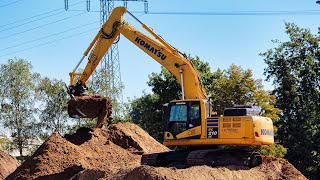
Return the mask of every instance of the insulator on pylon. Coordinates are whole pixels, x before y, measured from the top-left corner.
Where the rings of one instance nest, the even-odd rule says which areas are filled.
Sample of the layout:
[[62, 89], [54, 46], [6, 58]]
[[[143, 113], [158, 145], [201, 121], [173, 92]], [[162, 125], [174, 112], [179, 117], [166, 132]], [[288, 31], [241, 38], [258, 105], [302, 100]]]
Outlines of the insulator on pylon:
[[65, 9], [67, 12], [69, 7], [68, 4], [68, 0], [64, 0], [65, 4]]

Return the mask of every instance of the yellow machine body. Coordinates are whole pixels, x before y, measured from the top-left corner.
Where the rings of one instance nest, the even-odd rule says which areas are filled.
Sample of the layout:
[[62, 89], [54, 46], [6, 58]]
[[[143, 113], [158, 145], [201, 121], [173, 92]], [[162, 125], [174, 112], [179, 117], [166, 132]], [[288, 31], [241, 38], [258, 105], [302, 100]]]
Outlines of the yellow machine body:
[[[189, 128], [188, 126], [188, 122], [186, 122], [186, 126], [181, 127], [181, 132], [173, 136], [171, 132], [167, 131], [164, 132], [164, 140], [163, 144], [167, 146], [189, 146], [212, 145], [269, 145], [274, 143], [273, 126], [272, 120], [270, 118], [259, 116], [212, 116], [205, 112], [207, 109], [204, 101], [194, 100], [188, 100], [193, 102], [198, 101], [203, 103], [200, 103], [201, 117], [201, 124], [195, 127]], [[185, 100], [183, 101], [172, 101], [175, 102], [186, 102]]]

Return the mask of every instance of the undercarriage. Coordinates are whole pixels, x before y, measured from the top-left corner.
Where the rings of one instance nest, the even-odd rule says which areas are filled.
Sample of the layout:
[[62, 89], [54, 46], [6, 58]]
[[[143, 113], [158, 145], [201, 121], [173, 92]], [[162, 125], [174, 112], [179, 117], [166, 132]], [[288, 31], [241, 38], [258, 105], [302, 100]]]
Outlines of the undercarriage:
[[256, 152], [251, 152], [242, 150], [232, 149], [206, 149], [204, 150], [196, 150], [190, 151], [186, 150], [178, 151], [172, 151], [156, 153], [148, 154], [143, 155], [141, 159], [141, 164], [153, 166], [158, 167], [166, 167], [171, 166], [184, 168], [187, 167], [199, 165], [216, 166], [226, 166], [230, 165], [243, 166], [254, 167], [259, 166], [262, 162], [262, 158], [260, 154]]

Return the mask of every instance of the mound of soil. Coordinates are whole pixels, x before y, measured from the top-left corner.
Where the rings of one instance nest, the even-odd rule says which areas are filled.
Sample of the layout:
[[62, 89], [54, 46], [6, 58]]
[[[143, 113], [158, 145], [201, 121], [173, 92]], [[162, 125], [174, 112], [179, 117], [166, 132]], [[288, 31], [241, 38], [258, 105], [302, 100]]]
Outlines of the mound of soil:
[[263, 163], [260, 167], [259, 165], [259, 171], [260, 171], [268, 175], [268, 179], [295, 179], [299, 180], [306, 179], [306, 177], [300, 172], [290, 163], [286, 160], [281, 158], [265, 157], [263, 159]]
[[[79, 175], [84, 176], [83, 174], [89, 174], [93, 172], [108, 172], [108, 174], [112, 174], [124, 169], [136, 167], [140, 165], [141, 156], [136, 152], [149, 152], [167, 150], [167, 148], [163, 146], [151, 137], [143, 130], [139, 126], [128, 123], [111, 125], [109, 129], [96, 129], [82, 128], [78, 129], [76, 133], [63, 137], [57, 133], [53, 133], [37, 150], [30, 159], [26, 161], [12, 174], [7, 179], [32, 179], [36, 178], [55, 179], [68, 179], [79, 173]], [[146, 148], [147, 143], [150, 143], [154, 149], [150, 148], [151, 147]]]
[[[94, 131], [86, 131], [82, 129], [75, 134], [89, 132], [86, 134], [82, 134], [82, 137], [70, 136], [77, 138], [69, 141], [56, 133], [51, 135], [48, 139], [34, 154], [31, 158], [24, 163], [12, 174], [7, 179], [32, 179], [40, 177], [47, 179], [67, 179], [86, 169], [94, 169], [94, 168], [105, 171], [112, 169], [122, 168], [139, 165], [140, 157], [129, 152], [110, 141], [107, 134], [101, 129], [97, 129]], [[89, 139], [86, 141], [83, 139]], [[78, 143], [82, 141], [82, 144]]]
[[237, 166], [217, 167], [214, 168], [206, 166], [195, 166], [184, 169], [169, 168], [157, 167], [144, 166], [140, 166], [127, 173], [122, 179], [135, 180], [153, 179], [155, 180], [172, 179], [195, 180], [193, 179], [212, 180], [216, 179], [218, 180], [222, 179], [235, 180], [241, 179], [252, 180], [262, 179], [269, 180], [290, 179], [295, 180], [303, 180], [308, 179], [303, 175], [291, 164], [287, 161], [281, 158], [277, 158], [263, 157], [263, 164], [257, 167], [253, 168]]
[[263, 164], [257, 167], [253, 168], [234, 166], [221, 167], [195, 166], [184, 169], [144, 166], [140, 166], [141, 153], [147, 153], [163, 151], [167, 151], [168, 149], [148, 135], [147, 133], [138, 126], [130, 123], [120, 123], [111, 126], [107, 129], [95, 129], [81, 128], [74, 134], [63, 137], [56, 133], [52, 134], [33, 155], [30, 159], [26, 161], [14, 172], [6, 179], [84, 179], [130, 179], [134, 180], [141, 179], [234, 179], [306, 179], [302, 174], [293, 167], [290, 163], [283, 159], [266, 157], [263, 158]]
[[142, 154], [146, 153], [157, 152], [168, 151], [169, 149], [158, 142], [142, 129], [136, 125], [131, 123], [119, 123], [109, 127], [109, 134], [111, 138], [114, 143], [129, 151], [133, 152], [137, 154]]
[[17, 159], [4, 152], [0, 151], [0, 179], [4, 179], [5, 178], [14, 171], [16, 170], [16, 169], [20, 164]]

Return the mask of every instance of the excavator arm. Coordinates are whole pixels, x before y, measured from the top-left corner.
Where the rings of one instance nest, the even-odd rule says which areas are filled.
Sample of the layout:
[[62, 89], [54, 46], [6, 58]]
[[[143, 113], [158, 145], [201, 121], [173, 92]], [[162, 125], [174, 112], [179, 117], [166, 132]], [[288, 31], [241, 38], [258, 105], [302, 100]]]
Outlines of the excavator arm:
[[[86, 88], [85, 84], [103, 57], [120, 34], [124, 36], [143, 51], [163, 66], [174, 75], [180, 84], [181, 83], [183, 99], [207, 99], [207, 95], [201, 83], [199, 74], [190, 61], [181, 55], [178, 50], [174, 48], [162, 38], [154, 32], [151, 28], [144, 24], [135, 17], [124, 7], [116, 7], [113, 11], [110, 17], [95, 37], [85, 52], [84, 55], [74, 70], [70, 74], [70, 85], [68, 90], [69, 94], [76, 96], [82, 95]], [[152, 37], [146, 35], [135, 28], [127, 22], [123, 20], [124, 13], [126, 12], [132, 16], [141, 24], [144, 29], [152, 35]], [[82, 61], [88, 55], [88, 62], [83, 72], [78, 74], [76, 71]], [[77, 83], [75, 80], [77, 76], [79, 77]]]

